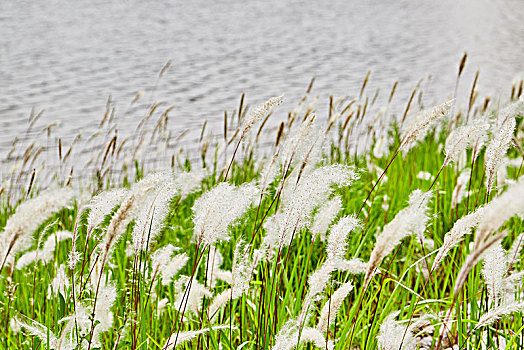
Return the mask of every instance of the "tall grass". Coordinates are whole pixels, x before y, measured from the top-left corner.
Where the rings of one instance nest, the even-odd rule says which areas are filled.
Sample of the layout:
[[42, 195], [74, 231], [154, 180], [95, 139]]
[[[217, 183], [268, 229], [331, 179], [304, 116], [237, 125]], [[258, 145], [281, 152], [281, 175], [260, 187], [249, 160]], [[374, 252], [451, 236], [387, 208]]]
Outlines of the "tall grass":
[[[299, 106], [268, 130], [275, 142], [260, 149], [261, 134], [269, 116], [287, 115], [277, 109], [282, 97], [274, 98], [257, 108], [248, 107], [243, 94], [238, 110], [224, 116], [224, 135], [215, 139], [206, 137], [205, 125], [200, 138], [200, 162], [176, 160], [175, 154], [147, 171], [136, 154], [153, 134], [152, 144], [167, 146], [163, 152], [172, 152], [166, 139], [168, 111], [162, 113], [150, 134], [139, 132], [151, 121], [160, 105], [155, 103], [138, 127], [138, 139], [122, 141], [115, 135], [92, 154], [97, 167], [95, 180], [79, 184], [65, 179], [61, 168], [54, 180], [56, 189], [44, 190], [33, 172], [29, 187], [18, 190], [14, 183], [25, 175], [9, 176], [2, 188], [3, 203], [1, 215], [0, 347], [7, 349], [201, 349], [288, 349], [297, 348], [346, 349], [439, 349], [524, 349], [522, 279], [524, 275], [521, 256], [524, 207], [522, 99], [522, 91], [514, 92], [502, 109], [471, 97], [465, 115], [449, 101], [434, 108], [421, 109], [411, 97], [403, 115], [393, 116], [390, 106], [397, 84], [393, 88], [386, 107], [379, 108], [364, 94], [369, 72], [356, 99], [331, 101], [325, 119], [310, 98], [313, 80]], [[113, 178], [111, 171], [130, 162], [119, 162], [117, 155], [132, 151], [124, 143], [135, 144], [134, 169]], [[109, 101], [101, 128], [113, 118]], [[59, 141], [59, 159], [61, 166], [70, 153], [64, 153]], [[33, 147], [26, 151], [28, 159], [34, 158]], [[20, 173], [30, 160], [23, 159]]]

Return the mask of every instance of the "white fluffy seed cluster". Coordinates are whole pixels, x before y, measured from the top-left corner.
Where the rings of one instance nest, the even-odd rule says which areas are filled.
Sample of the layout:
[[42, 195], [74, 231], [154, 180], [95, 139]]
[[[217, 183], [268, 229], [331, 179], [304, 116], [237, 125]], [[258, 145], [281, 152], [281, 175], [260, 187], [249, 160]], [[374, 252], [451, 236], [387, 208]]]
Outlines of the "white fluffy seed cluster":
[[329, 300], [325, 304], [320, 313], [320, 317], [317, 325], [317, 329], [321, 332], [326, 332], [330, 324], [334, 324], [337, 315], [339, 310], [348, 294], [353, 290], [353, 285], [351, 282], [347, 282], [339, 287], [333, 294]]
[[318, 210], [313, 219], [313, 223], [310, 230], [316, 238], [316, 235], [320, 235], [321, 242], [326, 239], [326, 233], [335, 218], [342, 209], [342, 200], [340, 196], [336, 196], [330, 200]]
[[471, 168], [464, 168], [461, 172], [457, 180], [457, 182], [452, 194], [452, 200], [451, 207], [455, 209], [462, 200], [466, 194], [468, 189], [468, 185], [471, 175]]
[[232, 327], [229, 325], [220, 325], [216, 326], [211, 327], [213, 328], [208, 328], [195, 331], [183, 331], [172, 334], [168, 339], [162, 349], [171, 349], [176, 347], [180, 345], [185, 342], [189, 341], [198, 336], [212, 331], [216, 331], [224, 329], [236, 329], [236, 327]]
[[439, 250], [435, 258], [433, 263], [432, 270], [435, 270], [450, 250], [458, 244], [465, 235], [471, 234], [473, 229], [478, 226], [484, 212], [484, 207], [479, 207], [473, 212], [468, 214], [456, 221], [452, 228], [449, 232], [445, 234], [443, 244]]
[[203, 243], [214, 246], [218, 241], [228, 239], [229, 235], [228, 231], [230, 226], [234, 224], [245, 212], [251, 206], [259, 191], [257, 187], [252, 183], [244, 184], [238, 187], [222, 182], [210, 190], [204, 193], [200, 198], [196, 200], [193, 209], [194, 232], [193, 236], [196, 242]]
[[212, 294], [209, 289], [200, 283], [194, 278], [186, 276], [182, 276], [174, 283], [174, 288], [176, 292], [176, 298], [173, 307], [180, 312], [193, 312], [196, 314], [201, 308], [203, 296], [210, 298]]
[[86, 208], [90, 209], [87, 219], [88, 227], [88, 231], [91, 231], [100, 225], [106, 216], [130, 194], [129, 190], [122, 188], [116, 189], [105, 191], [92, 198], [89, 204]]
[[500, 121], [500, 124], [497, 125], [497, 129], [494, 133], [494, 136], [487, 146], [485, 158], [486, 180], [486, 189], [488, 194], [491, 192], [495, 176], [500, 165], [500, 162], [509, 148], [513, 135], [516, 124], [515, 118], [511, 117]]
[[468, 255], [459, 272], [456, 279], [454, 291], [457, 294], [466, 280], [469, 273], [478, 262], [483, 259], [484, 254], [494, 245], [499, 243], [509, 232], [505, 230], [499, 232], [503, 224], [512, 217], [516, 215], [522, 215], [524, 212], [524, 178], [521, 178], [517, 183], [512, 185], [503, 193], [495, 198], [484, 207], [484, 211], [477, 230], [473, 244], [473, 251]]
[[516, 122], [515, 117], [520, 111], [524, 109], [524, 100], [520, 100], [511, 104], [499, 112], [496, 122], [492, 128], [492, 137], [486, 149], [485, 160], [486, 182], [486, 187], [488, 194], [491, 192], [495, 176], [501, 165], [501, 162], [509, 148], [513, 137], [514, 130], [516, 126]]
[[[489, 122], [483, 118], [473, 119], [468, 125], [465, 125], [453, 130], [446, 139], [445, 144], [445, 151], [446, 157], [444, 161], [444, 166], [452, 162], [465, 150], [471, 148], [480, 149], [487, 139], [488, 133], [490, 126]], [[479, 152], [475, 152], [477, 156]]]
[[399, 314], [399, 311], [395, 311], [388, 315], [381, 325], [380, 328], [380, 332], [377, 338], [379, 349], [384, 350], [413, 350], [417, 349], [416, 339], [414, 336], [414, 331], [424, 319], [423, 317], [410, 325], [404, 325], [395, 320]]
[[485, 212], [481, 221], [479, 224], [479, 228], [475, 240], [475, 249], [491, 234], [498, 230], [507, 220], [516, 215], [522, 216], [524, 213], [524, 178], [521, 178], [517, 183], [510, 186], [508, 188], [505, 192], [495, 198], [485, 206]]
[[74, 195], [73, 190], [68, 188], [47, 190], [36, 197], [21, 203], [14, 214], [7, 220], [4, 230], [0, 234], [0, 265], [11, 265], [14, 261], [14, 256], [18, 253], [27, 249], [32, 245], [32, 233], [53, 213], [68, 205], [72, 200]]
[[303, 175], [298, 181], [289, 181], [282, 192], [282, 203], [280, 208], [274, 215], [267, 219], [264, 225], [266, 232], [263, 244], [267, 247], [278, 248], [289, 245], [293, 237], [305, 228], [311, 226], [311, 217], [314, 210], [321, 204], [327, 201], [334, 190], [334, 186], [349, 186], [358, 176], [354, 169], [347, 166], [336, 164], [315, 169], [311, 173]]
[[391, 222], [384, 226], [383, 230], [377, 235], [377, 239], [369, 260], [364, 285], [367, 285], [372, 277], [375, 270], [386, 256], [406, 237], [412, 235], [416, 235], [423, 241], [423, 236], [429, 217], [428, 215], [429, 203], [432, 193], [419, 190], [415, 190], [410, 194], [409, 199], [408, 206], [400, 211]]
[[16, 269], [21, 269], [25, 267], [34, 262], [41, 261], [45, 264], [49, 263], [53, 260], [56, 244], [67, 239], [72, 239], [72, 233], [68, 231], [57, 231], [48, 236], [41, 249], [38, 248], [32, 251], [26, 253], [16, 260]]
[[280, 159], [280, 163], [286, 169], [292, 166], [299, 168], [303, 166], [312, 166], [316, 165], [322, 151], [322, 146], [325, 135], [324, 130], [316, 125], [316, 114], [311, 114], [303, 122], [298, 130], [289, 134], [284, 141], [279, 149]]
[[151, 258], [152, 262], [153, 271], [155, 271], [154, 275], [158, 274], [161, 280], [162, 285], [169, 285], [176, 274], [178, 272], [183, 268], [189, 259], [189, 258], [185, 253], [179, 254], [173, 257], [173, 253], [177, 250], [179, 250], [170, 244], [166, 246], [157, 250], [153, 253]]
[[410, 121], [400, 135], [401, 141], [400, 149], [404, 151], [409, 151], [417, 141], [423, 139], [429, 130], [430, 127], [439, 119], [444, 117], [453, 104], [453, 99], [434, 107], [432, 110], [423, 112]]
[[263, 104], [254, 108], [242, 121], [240, 128], [241, 139], [244, 138], [245, 134], [250, 130], [252, 126], [263, 118], [276, 106], [281, 104], [283, 99], [283, 95], [271, 98]]

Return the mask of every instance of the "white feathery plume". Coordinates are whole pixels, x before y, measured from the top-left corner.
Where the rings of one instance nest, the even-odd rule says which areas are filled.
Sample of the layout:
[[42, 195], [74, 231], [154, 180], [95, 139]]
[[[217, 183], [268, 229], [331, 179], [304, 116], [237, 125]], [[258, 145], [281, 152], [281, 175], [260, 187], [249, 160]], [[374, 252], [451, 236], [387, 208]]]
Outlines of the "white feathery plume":
[[[159, 171], [161, 172], [151, 173], [138, 182], [131, 185], [131, 194], [128, 199], [134, 196], [134, 199], [127, 211], [125, 223], [120, 227], [124, 230], [133, 219], [137, 221], [132, 234], [135, 253], [145, 248], [147, 245], [145, 241], [150, 234], [157, 235], [168, 212], [171, 199], [177, 192], [177, 188], [174, 183], [174, 178], [172, 172], [168, 171]], [[149, 224], [154, 224], [151, 227], [151, 232], [149, 232]], [[150, 236], [150, 239], [155, 238]]]
[[[133, 211], [136, 199], [135, 194], [130, 194], [123, 202], [112, 218], [106, 230], [102, 243], [101, 251], [102, 257], [100, 267], [102, 270], [107, 260], [109, 255], [114, 245], [125, 231], [127, 226], [133, 218]], [[98, 275], [101, 276], [102, 271], [98, 271]]]
[[298, 131], [294, 132], [287, 136], [282, 145], [279, 152], [284, 171], [294, 165], [299, 169], [308, 164], [314, 166], [318, 157], [321, 152], [322, 144], [325, 137], [325, 134], [323, 129], [316, 126], [315, 121], [316, 117], [315, 114], [310, 114], [303, 122]]
[[221, 307], [227, 304], [227, 302], [231, 300], [232, 290], [230, 287], [214, 297], [213, 300], [209, 306], [207, 311], [207, 315], [208, 315], [210, 320], [212, 321], [217, 318], [216, 317], [218, 313], [217, 312]]
[[503, 283], [503, 294], [501, 298], [501, 305], [511, 304], [516, 301], [521, 299], [521, 292], [518, 288], [522, 285], [522, 283], [524, 276], [524, 270], [519, 272], [515, 272], [504, 278]]
[[298, 183], [290, 181], [283, 191], [281, 196], [282, 200], [280, 210], [265, 221], [264, 227], [266, 231], [263, 244], [264, 248], [278, 248], [289, 245], [295, 233], [310, 226], [312, 213], [317, 206], [326, 201], [334, 190], [333, 186], [349, 186], [358, 176], [356, 172], [350, 167], [338, 164], [334, 164], [316, 169], [310, 173], [302, 176]]
[[[218, 325], [220, 326], [215, 326], [205, 329], [194, 331], [184, 331], [172, 334], [168, 339], [162, 349], [166, 349], [176, 347], [202, 334], [215, 330], [230, 329], [230, 325]], [[237, 329], [237, 327], [232, 327], [232, 329]]]
[[291, 320], [286, 322], [277, 335], [274, 346], [273, 345], [272, 350], [289, 350], [293, 349], [302, 343], [310, 342], [317, 348], [333, 350], [335, 346], [331, 340], [326, 344], [326, 336], [316, 328], [308, 327], [304, 327], [300, 330], [296, 320]]
[[493, 246], [487, 249], [483, 256], [484, 260], [483, 265], [482, 272], [488, 291], [490, 300], [494, 303], [495, 307], [515, 301], [515, 292], [516, 284], [521, 280], [523, 272], [507, 275], [518, 257], [522, 248], [522, 241], [524, 234], [520, 234], [515, 240], [510, 250], [506, 251], [502, 246], [500, 242], [495, 243]]
[[342, 200], [340, 196], [337, 196], [330, 200], [323, 206], [318, 210], [313, 219], [313, 223], [310, 230], [315, 236], [320, 235], [321, 241], [324, 241], [326, 237], [326, 232], [328, 231], [329, 227], [342, 208]]
[[53, 258], [54, 250], [55, 252], [56, 243], [60, 242], [64, 240], [72, 238], [72, 233], [68, 231], [58, 231], [51, 234], [45, 241], [42, 249], [37, 248], [36, 250], [28, 252], [23, 255], [17, 260], [16, 265], [16, 269], [21, 269], [32, 263], [37, 261], [42, 260], [44, 264], [49, 263]]
[[72, 350], [74, 348], [68, 346], [64, 343], [60, 348], [59, 344], [59, 340], [55, 334], [47, 327], [34, 320], [28, 320], [27, 322], [23, 321], [18, 318], [15, 318], [17, 323], [22, 327], [26, 329], [32, 335], [37, 336], [45, 345], [49, 340], [50, 349]]
[[154, 271], [153, 275], [159, 275], [161, 280], [162, 285], [169, 285], [174, 275], [184, 267], [187, 262], [189, 258], [185, 253], [177, 255], [172, 257], [173, 253], [178, 249], [170, 244], [166, 246], [155, 251], [152, 255], [152, 266]]
[[483, 214], [485, 209], [484, 207], [478, 207], [475, 211], [464, 216], [455, 222], [454, 226], [449, 232], [445, 234], [443, 244], [439, 250], [435, 258], [433, 263], [432, 270], [435, 270], [450, 250], [461, 240], [464, 235], [471, 234], [474, 227], [478, 225]]
[[132, 234], [136, 255], [139, 250], [144, 250], [148, 247], [150, 242], [156, 238], [164, 226], [166, 218], [171, 208], [171, 202], [176, 195], [180, 194], [181, 200], [199, 187], [206, 173], [203, 169], [198, 171], [184, 172], [176, 175], [175, 178], [169, 171], [162, 172], [152, 175], [152, 179], [140, 182], [134, 189], [135, 193], [143, 198], [138, 205], [133, 208], [133, 215], [136, 219]]
[[[115, 213], [109, 223], [102, 240], [101, 246], [98, 246], [97, 249], [102, 256], [101, 263], [98, 268], [103, 268], [109, 256], [114, 245], [125, 231], [130, 222], [137, 217], [143, 204], [148, 196], [162, 185], [168, 183], [172, 183], [172, 174], [168, 172], [160, 172], [149, 174], [140, 181], [131, 186], [131, 191], [127, 192], [123, 199], [119, 208]], [[101, 276], [101, 271], [95, 271], [95, 275]]]
[[[69, 347], [76, 349], [85, 349], [88, 347], [86, 336], [91, 329], [91, 318], [93, 313], [87, 310], [89, 309], [84, 304], [78, 301], [74, 301], [75, 307], [72, 314], [57, 321], [57, 325], [64, 323], [66, 324], [62, 329], [59, 344], [63, 347], [67, 342]], [[99, 335], [94, 334], [93, 340], [93, 346], [100, 347]], [[76, 339], [82, 341], [81, 343], [77, 343]], [[85, 339], [80, 340], [79, 337]], [[60, 350], [60, 347], [56, 348]]]
[[248, 131], [250, 130], [252, 126], [263, 118], [276, 106], [280, 105], [283, 99], [283, 95], [271, 98], [263, 104], [254, 108], [242, 121], [240, 128], [240, 138], [243, 139]]
[[241, 239], [236, 245], [233, 262], [232, 271], [232, 281], [231, 285], [232, 291], [232, 298], [235, 299], [239, 298], [241, 295], [249, 289], [249, 284], [251, 280], [254, 269], [253, 263], [249, 260], [249, 246], [244, 246], [244, 243]]
[[490, 325], [502, 317], [510, 314], [516, 312], [520, 312], [524, 311], [524, 302], [515, 302], [513, 303], [496, 307], [490, 310], [486, 313], [481, 316], [478, 323], [475, 327], [476, 330], [482, 327]]
[[135, 252], [146, 249], [149, 245], [158, 235], [164, 226], [165, 221], [171, 207], [171, 202], [173, 198], [178, 192], [178, 188], [171, 181], [159, 186], [159, 187], [149, 195], [144, 198], [144, 202], [142, 203], [140, 212], [136, 218], [132, 234], [133, 243], [135, 248]]
[[348, 234], [353, 231], [360, 227], [360, 221], [353, 215], [349, 215], [351, 216], [346, 216], [339, 219], [338, 222], [331, 227], [327, 242], [326, 251], [327, 255], [327, 259], [334, 262], [338, 262], [344, 259], [347, 249], [347, 242]]
[[422, 318], [413, 323], [409, 326], [400, 324], [394, 319], [399, 315], [400, 311], [395, 311], [388, 315], [380, 327], [380, 332], [377, 337], [379, 349], [384, 350], [413, 350], [417, 349], [416, 339], [413, 334], [413, 331], [424, 318]]
[[486, 189], [489, 195], [492, 189], [494, 177], [500, 165], [501, 160], [505, 155], [510, 146], [516, 124], [515, 117], [519, 110], [523, 108], [524, 104], [524, 100], [520, 100], [512, 104], [500, 111], [495, 125], [493, 125], [493, 136], [486, 149], [485, 159], [486, 181]]
[[122, 188], [116, 189], [105, 191], [92, 198], [89, 204], [86, 208], [90, 209], [87, 219], [88, 228], [88, 232], [96, 228], [104, 219], [106, 215], [107, 215], [129, 195], [129, 190]]
[[33, 198], [21, 203], [14, 214], [7, 220], [4, 230], [0, 234], [0, 270], [5, 265], [11, 265], [14, 260], [14, 256], [19, 252], [29, 248], [32, 242], [32, 234], [42, 223], [46, 219], [53, 213], [59, 210], [72, 201], [74, 193], [71, 188], [61, 188], [63, 189], [48, 190]]
[[199, 243], [205, 243], [211, 246], [215, 245], [217, 241], [228, 239], [229, 235], [228, 231], [230, 226], [234, 224], [245, 212], [252, 204], [256, 196], [259, 192], [255, 184], [249, 183], [236, 187], [227, 183], [222, 182], [196, 200], [193, 207], [194, 239]]
[[524, 212], [524, 178], [521, 178], [517, 183], [509, 187], [506, 191], [489, 202], [485, 207], [485, 212], [480, 222], [474, 245], [476, 249], [493, 233], [499, 229], [507, 220], [516, 215], [522, 215]]
[[488, 291], [489, 300], [493, 301], [498, 306], [498, 301], [503, 294], [505, 285], [504, 281], [504, 277], [507, 271], [507, 263], [506, 252], [503, 248], [500, 241], [498, 241], [485, 251], [483, 258], [482, 274]]
[[259, 182], [259, 186], [262, 193], [266, 193], [269, 186], [275, 179], [279, 172], [278, 162], [279, 160], [279, 153], [277, 150], [269, 162], [267, 162], [261, 166]]
[[[326, 345], [326, 336], [322, 332], [315, 328], [309, 327], [304, 327], [300, 334], [300, 343], [312, 343], [316, 348], [323, 349], [334, 350], [334, 343], [330, 340]], [[296, 344], [297, 347], [300, 344]]]
[[317, 329], [322, 332], [326, 332], [329, 324], [333, 324], [336, 318], [338, 312], [348, 294], [350, 293], [353, 288], [353, 284], [351, 282], [347, 282], [338, 288], [333, 294], [330, 298], [325, 304], [321, 311], [319, 320], [317, 325]]
[[489, 235], [479, 243], [479, 230], [477, 230], [477, 234], [475, 238], [474, 244], [475, 248], [467, 257], [463, 264], [461, 269], [459, 272], [455, 281], [454, 294], [456, 297], [461, 289], [463, 284], [465, 283], [471, 269], [482, 259], [485, 252], [494, 244], [501, 241], [504, 237], [508, 235], [508, 231], [506, 230], [495, 235]]
[[340, 271], [348, 272], [348, 273], [356, 275], [357, 274], [365, 273], [367, 269], [368, 265], [367, 263], [357, 258], [353, 258], [349, 260], [341, 260], [337, 261], [337, 269]]
[[471, 169], [469, 168], [465, 168], [467, 169], [462, 170], [457, 180], [457, 183], [453, 191], [452, 196], [452, 200], [451, 207], [454, 208], [461, 202], [467, 190], [468, 183], [470, 179], [471, 173]]
[[[274, 347], [273, 345], [272, 350], [291, 350], [295, 346], [298, 339], [298, 325], [296, 320], [293, 319], [286, 322], [282, 327], [278, 333], [276, 337]], [[296, 340], [293, 343], [293, 338]]]
[[111, 284], [104, 284], [106, 285], [101, 285], [98, 292], [96, 305], [94, 314], [95, 320], [99, 322], [95, 328], [95, 334], [99, 334], [102, 332], [106, 332], [112, 328], [113, 320], [113, 314], [110, 310], [114, 303], [116, 299], [117, 295], [117, 291], [115, 286]]
[[[73, 339], [78, 329], [78, 336], [84, 336], [90, 331], [91, 327], [91, 322], [90, 318], [92, 313], [88, 309], [83, 303], [76, 301], [75, 304], [75, 308], [73, 314], [60, 319], [57, 323], [60, 324], [67, 321], [69, 324], [74, 323], [76, 327], [69, 328], [69, 339]], [[61, 339], [65, 338], [67, 329], [63, 328]]]
[[198, 170], [193, 170], [189, 172], [184, 172], [177, 174], [174, 180], [174, 186], [178, 189], [181, 196], [183, 198], [199, 189], [201, 187], [202, 181], [208, 174], [207, 169], [200, 169]]
[[[82, 258], [82, 254], [78, 251], [75, 249], [74, 251], [73, 249], [69, 252], [68, 257], [68, 265], [71, 270], [74, 270], [75, 266], [80, 262]], [[74, 246], [74, 238], [73, 240], [73, 248]]]
[[443, 164], [444, 167], [456, 159], [457, 155], [461, 154], [464, 150], [475, 147], [474, 155], [478, 155], [478, 152], [486, 140], [490, 125], [488, 121], [482, 118], [477, 119], [472, 121], [467, 125], [459, 127], [451, 132], [447, 138], [445, 144], [445, 149], [446, 157]]
[[[175, 284], [176, 296], [175, 302], [173, 306], [178, 311], [182, 312], [182, 310], [194, 312], [196, 313], [200, 308], [202, 299], [205, 295], [208, 299], [213, 295], [205, 286], [201, 284], [193, 278], [190, 285], [190, 277], [186, 276], [182, 276]], [[189, 291], [186, 290], [189, 288]]]
[[419, 190], [415, 190], [410, 194], [409, 199], [408, 206], [397, 213], [394, 219], [384, 226], [383, 230], [377, 236], [376, 242], [368, 263], [364, 285], [367, 286], [375, 270], [386, 256], [406, 237], [412, 235], [416, 235], [423, 240], [423, 235], [429, 218], [428, 213], [429, 203], [432, 193]]
[[450, 100], [440, 105], [436, 106], [431, 111], [424, 111], [418, 115], [412, 120], [410, 122], [401, 134], [401, 140], [400, 149], [408, 152], [415, 142], [424, 138], [430, 127], [435, 121], [445, 116], [448, 111], [453, 104], [453, 100]]
[[131, 190], [137, 197], [142, 198], [149, 193], [150, 193], [162, 185], [173, 181], [173, 176], [172, 172], [168, 171], [159, 171], [147, 175], [142, 179], [131, 186]]
[[12, 333], [16, 334], [20, 333], [21, 329], [21, 325], [20, 324], [16, 318], [11, 318], [9, 322], [9, 327]]
[[309, 288], [307, 296], [304, 300], [300, 319], [305, 323], [306, 319], [305, 317], [310, 306], [312, 302], [323, 292], [329, 281], [334, 271], [337, 270], [337, 266], [333, 260], [327, 259], [323, 264], [308, 277], [308, 282]]

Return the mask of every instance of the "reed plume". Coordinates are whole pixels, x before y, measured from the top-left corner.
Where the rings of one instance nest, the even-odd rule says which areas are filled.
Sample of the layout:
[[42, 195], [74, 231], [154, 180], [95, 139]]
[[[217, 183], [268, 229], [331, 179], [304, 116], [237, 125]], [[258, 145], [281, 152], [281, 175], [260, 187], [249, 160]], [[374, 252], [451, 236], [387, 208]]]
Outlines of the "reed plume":
[[450, 100], [435, 107], [430, 111], [423, 112], [415, 117], [406, 127], [402, 132], [400, 136], [401, 141], [400, 146], [400, 150], [409, 151], [416, 141], [423, 139], [428, 131], [431, 125], [438, 120], [444, 117], [453, 104], [453, 100]]
[[431, 270], [435, 270], [437, 268], [449, 251], [459, 243], [465, 234], [466, 235], [471, 234], [473, 229], [478, 225], [483, 215], [484, 211], [484, 207], [480, 207], [473, 212], [466, 215], [455, 222], [452, 228], [449, 232], [445, 234], [444, 241], [437, 254], [433, 262]]
[[384, 350], [413, 350], [417, 349], [416, 340], [413, 333], [416, 328], [418, 327], [421, 322], [425, 321], [425, 316], [410, 325], [403, 325], [394, 319], [400, 314], [400, 311], [396, 311], [388, 315], [380, 327], [380, 332], [377, 338], [379, 349]]
[[512, 140], [514, 131], [516, 124], [515, 116], [524, 106], [524, 99], [511, 104], [502, 110], [500, 112], [492, 130], [493, 136], [486, 149], [485, 161], [486, 179], [486, 189], [488, 194], [491, 192], [495, 175], [500, 165], [502, 159], [505, 155], [509, 148]]
[[475, 328], [476, 329], [483, 327], [488, 326], [492, 324], [501, 318], [515, 312], [524, 312], [524, 302], [516, 302], [501, 306], [491, 309], [486, 313], [481, 316]]
[[64, 189], [48, 190], [36, 197], [28, 200], [19, 205], [15, 212], [7, 221], [3, 231], [0, 235], [0, 272], [5, 265], [10, 265], [14, 262], [14, 258], [17, 253], [29, 248], [32, 242], [32, 234], [42, 223], [46, 219], [53, 213], [59, 210], [72, 201], [74, 194], [70, 188], [62, 188]]
[[492, 246], [503, 239], [508, 233], [507, 231], [497, 232], [507, 220], [516, 215], [521, 215], [524, 211], [524, 179], [521, 179], [515, 184], [511, 186], [503, 193], [495, 198], [484, 207], [483, 211], [475, 237], [473, 244], [473, 251], [466, 259], [456, 279], [454, 292], [456, 296], [466, 279], [471, 270], [482, 258], [484, 253]]
[[236, 187], [227, 183], [222, 182], [209, 191], [204, 193], [200, 198], [196, 200], [193, 208], [194, 236], [195, 242], [204, 243], [212, 246], [221, 240], [229, 239], [228, 229], [232, 225], [240, 218], [251, 205], [259, 192], [257, 187], [253, 183], [246, 184]]
[[423, 192], [420, 190], [414, 190], [409, 197], [408, 206], [400, 211], [391, 222], [384, 226], [383, 230], [377, 235], [377, 239], [369, 260], [363, 285], [367, 286], [372, 277], [375, 270], [386, 256], [399, 244], [401, 240], [410, 235], [416, 235], [422, 239], [429, 218], [428, 214], [429, 204], [431, 197], [431, 192]]
[[472, 121], [467, 125], [459, 127], [453, 130], [446, 139], [445, 144], [445, 151], [446, 157], [444, 161], [443, 166], [447, 165], [456, 159], [458, 155], [462, 153], [465, 149], [475, 148], [474, 154], [474, 158], [477, 156], [480, 149], [487, 139], [487, 135], [490, 125], [487, 121], [481, 118]]
[[155, 251], [152, 255], [151, 260], [152, 258], [153, 276], [159, 275], [160, 277], [162, 285], [169, 285], [176, 274], [179, 271], [183, 268], [189, 259], [186, 253], [179, 254], [173, 257], [172, 258], [173, 254], [176, 250], [180, 250], [169, 244], [168, 245]]
[[333, 324], [337, 316], [339, 310], [343, 302], [347, 296], [353, 288], [353, 284], [351, 282], [347, 282], [338, 288], [333, 294], [330, 298], [325, 304], [320, 313], [320, 317], [317, 325], [317, 329], [322, 332], [326, 332], [329, 324]]
[[326, 239], [326, 234], [331, 224], [335, 218], [342, 209], [342, 200], [340, 196], [337, 196], [330, 200], [323, 206], [318, 210], [313, 219], [313, 223], [310, 230], [315, 236], [320, 235], [321, 242]]
[[[165, 344], [162, 349], [174, 348], [184, 343], [193, 339], [198, 336], [214, 330], [230, 329], [230, 325], [221, 325], [217, 326], [211, 326], [208, 328], [195, 331], [183, 331], [172, 334], [167, 340]], [[234, 330], [238, 327], [233, 327]]]
[[311, 225], [311, 217], [314, 209], [327, 200], [334, 189], [333, 186], [349, 186], [354, 180], [358, 178], [358, 174], [350, 167], [338, 164], [334, 164], [316, 169], [294, 182], [289, 180], [281, 195], [282, 201], [281, 207], [278, 212], [266, 220], [264, 227], [266, 231], [266, 235], [264, 238], [263, 247], [270, 248], [268, 247], [278, 248], [289, 245], [295, 233]]

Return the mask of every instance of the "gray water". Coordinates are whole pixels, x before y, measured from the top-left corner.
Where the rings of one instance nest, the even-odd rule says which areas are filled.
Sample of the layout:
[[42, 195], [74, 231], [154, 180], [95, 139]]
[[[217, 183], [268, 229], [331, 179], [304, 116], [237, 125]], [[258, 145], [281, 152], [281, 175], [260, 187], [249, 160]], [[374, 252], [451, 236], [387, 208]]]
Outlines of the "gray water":
[[[466, 50], [470, 54], [460, 90], [468, 91], [476, 69], [480, 70], [479, 86], [481, 91], [495, 96], [508, 94], [513, 79], [524, 73], [524, 0], [360, 1], [335, 0], [331, 1], [201, 1], [108, 1], [86, 0], [11, 1], [3, 0], [0, 4], [0, 156], [4, 156], [15, 136], [24, 135], [31, 110], [46, 110], [33, 130], [37, 130], [54, 121], [61, 123], [52, 130], [67, 142], [80, 132], [88, 135], [96, 130], [105, 111], [105, 105], [109, 94], [116, 108], [120, 134], [131, 133], [147, 110], [129, 106], [136, 94], [142, 92], [141, 107], [156, 101], [165, 101], [165, 106], [174, 105], [169, 126], [175, 136], [187, 128], [199, 131], [204, 119], [209, 119], [209, 129], [220, 128], [224, 110], [234, 110], [243, 91], [249, 103], [262, 102], [269, 97], [284, 93], [290, 108], [302, 95], [312, 77], [317, 77], [313, 93], [326, 102], [330, 93], [338, 97], [356, 95], [366, 71], [371, 70], [370, 89], [380, 89], [383, 99], [395, 81], [400, 80], [394, 103], [405, 105], [406, 97], [420, 78], [425, 78], [424, 97], [427, 103], [437, 102], [453, 94], [458, 62]], [[169, 59], [173, 63], [159, 80], [159, 72]], [[35, 131], [27, 137], [39, 137]]]

